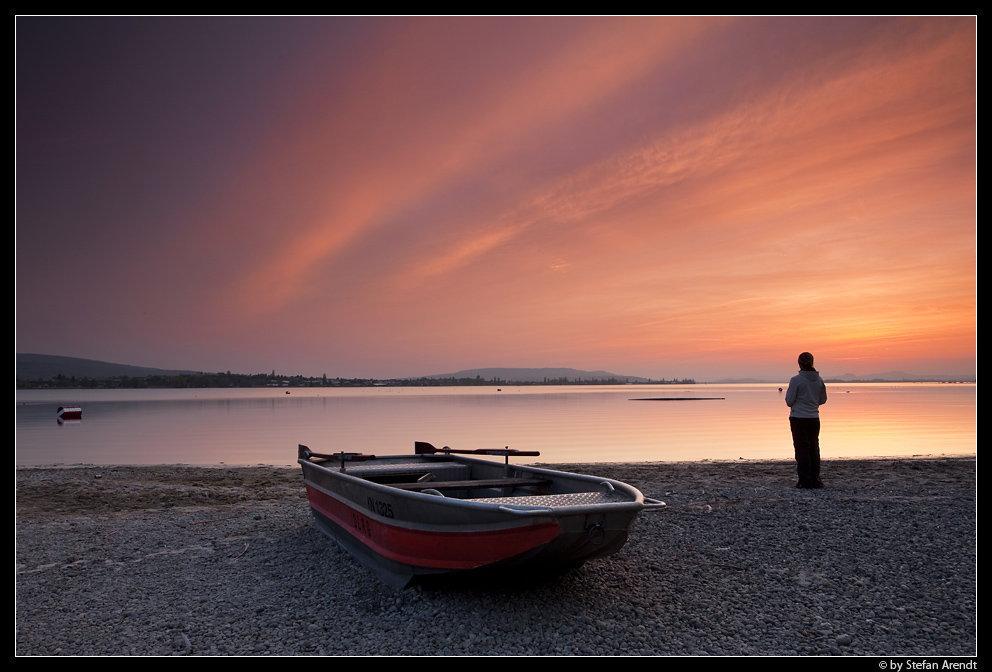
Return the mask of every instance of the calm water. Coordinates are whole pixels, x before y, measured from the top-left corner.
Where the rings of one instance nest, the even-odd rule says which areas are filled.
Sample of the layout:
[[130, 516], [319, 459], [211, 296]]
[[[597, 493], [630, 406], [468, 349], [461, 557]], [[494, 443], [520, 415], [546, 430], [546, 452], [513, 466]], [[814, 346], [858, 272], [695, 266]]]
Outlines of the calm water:
[[[302, 443], [319, 452], [347, 451], [380, 454], [411, 453], [415, 439], [458, 448], [508, 447], [542, 452], [528, 461], [575, 462], [792, 458], [787, 406], [777, 384], [739, 385], [567, 387], [405, 388], [305, 389], [195, 390], [148, 390], [18, 391], [15, 398], [16, 465], [76, 464], [295, 464], [297, 444]], [[821, 408], [821, 450], [824, 457], [976, 454], [976, 384], [864, 384], [828, 386], [829, 402]], [[58, 426], [55, 412], [59, 405], [81, 405], [83, 421]], [[646, 397], [725, 397], [706, 401], [630, 401]]]

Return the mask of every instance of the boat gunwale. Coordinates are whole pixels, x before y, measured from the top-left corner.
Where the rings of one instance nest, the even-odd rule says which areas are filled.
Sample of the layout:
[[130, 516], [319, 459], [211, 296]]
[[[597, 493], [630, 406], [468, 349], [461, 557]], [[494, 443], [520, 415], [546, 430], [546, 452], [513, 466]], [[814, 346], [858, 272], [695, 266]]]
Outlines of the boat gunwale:
[[[488, 511], [500, 511], [519, 516], [530, 514], [535, 515], [571, 516], [594, 512], [621, 511], [631, 510], [639, 511], [645, 508], [644, 496], [638, 489], [628, 484], [613, 479], [520, 465], [511, 465], [514, 469], [523, 470], [552, 478], [556, 477], [599, 485], [608, 483], [617, 491], [622, 492], [631, 499], [624, 501], [569, 505], [513, 504], [514, 497], [505, 497], [505, 502], [480, 501], [437, 495], [399, 488], [365, 479], [340, 469], [313, 462], [301, 456], [297, 463], [314, 467], [333, 477], [370, 489], [374, 492], [387, 493], [395, 497], [408, 498], [414, 501], [437, 503], [449, 506]], [[502, 466], [497, 462], [447, 454], [443, 459], [422, 455], [389, 455], [380, 459], [399, 458], [417, 458], [427, 463], [431, 461], [467, 463], [477, 463], [489, 466]], [[306, 483], [337, 499], [343, 499], [338, 493], [332, 492], [307, 478], [304, 465], [304, 479]], [[538, 498], [543, 495], [527, 495]]]

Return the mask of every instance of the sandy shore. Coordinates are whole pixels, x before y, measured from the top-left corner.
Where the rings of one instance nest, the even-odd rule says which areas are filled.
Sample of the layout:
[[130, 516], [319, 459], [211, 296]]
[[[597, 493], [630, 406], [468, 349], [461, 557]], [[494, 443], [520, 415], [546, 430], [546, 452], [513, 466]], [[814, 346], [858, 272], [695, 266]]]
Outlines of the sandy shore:
[[641, 514], [627, 546], [616, 556], [567, 572], [544, 575], [520, 570], [501, 581], [433, 581], [398, 593], [384, 586], [314, 529], [298, 468], [93, 467], [16, 470], [16, 654], [227, 654], [544, 655], [623, 654], [662, 655], [976, 655], [976, 464], [974, 458], [915, 458], [824, 461], [825, 491], [795, 490], [794, 464], [789, 461], [556, 465], [625, 481], [668, 503], [667, 510]]

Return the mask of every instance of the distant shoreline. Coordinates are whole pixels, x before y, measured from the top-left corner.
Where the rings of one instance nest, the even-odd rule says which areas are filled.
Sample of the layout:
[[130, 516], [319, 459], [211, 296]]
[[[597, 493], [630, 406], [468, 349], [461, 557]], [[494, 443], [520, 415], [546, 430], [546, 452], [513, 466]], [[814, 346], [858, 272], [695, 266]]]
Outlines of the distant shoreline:
[[[38, 390], [139, 389], [203, 389], [226, 390], [249, 389], [336, 389], [390, 387], [428, 387], [435, 388], [458, 387], [550, 387], [633, 386], [688, 385], [700, 386], [715, 385], [763, 385], [782, 386], [789, 381], [664, 381], [628, 382], [605, 381], [561, 382], [491, 381], [455, 383], [447, 383], [433, 379], [423, 384], [404, 379], [390, 379], [386, 380], [368, 379], [323, 385], [287, 382], [278, 384], [202, 386], [196, 385], [146, 385], [132, 386], [108, 385], [86, 386], [60, 386], [17, 379], [16, 391]], [[977, 385], [977, 380], [923, 379], [911, 380], [889, 380], [883, 379], [859, 380], [825, 379], [825, 383], [833, 385], [904, 384], [918, 384]]]
[[[468, 369], [452, 373], [387, 378], [291, 375], [272, 373], [243, 374], [227, 372], [212, 372], [144, 367], [77, 358], [29, 353], [15, 353], [15, 389], [146, 389], [195, 388], [199, 389], [309, 387], [367, 387], [474, 386], [593, 385], [782, 384], [782, 381], [751, 378], [727, 379], [699, 383], [693, 378], [654, 379], [599, 370], [593, 371], [562, 367], [497, 367]], [[977, 376], [963, 375], [920, 376], [899, 371], [887, 371], [860, 377], [849, 374], [825, 380], [832, 384], [879, 383], [912, 383], [977, 382]]]

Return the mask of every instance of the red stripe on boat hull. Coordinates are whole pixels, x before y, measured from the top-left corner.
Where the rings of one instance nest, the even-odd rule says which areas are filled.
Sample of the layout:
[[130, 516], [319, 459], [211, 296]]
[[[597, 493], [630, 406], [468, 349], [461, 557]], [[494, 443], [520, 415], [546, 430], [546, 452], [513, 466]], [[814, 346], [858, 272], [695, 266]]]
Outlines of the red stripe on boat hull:
[[472, 532], [442, 532], [413, 529], [384, 523], [330, 496], [307, 484], [308, 497], [311, 507], [350, 533], [373, 551], [393, 561], [416, 567], [436, 569], [472, 569], [486, 566], [521, 554], [555, 538], [562, 530], [555, 521], [509, 528]]

